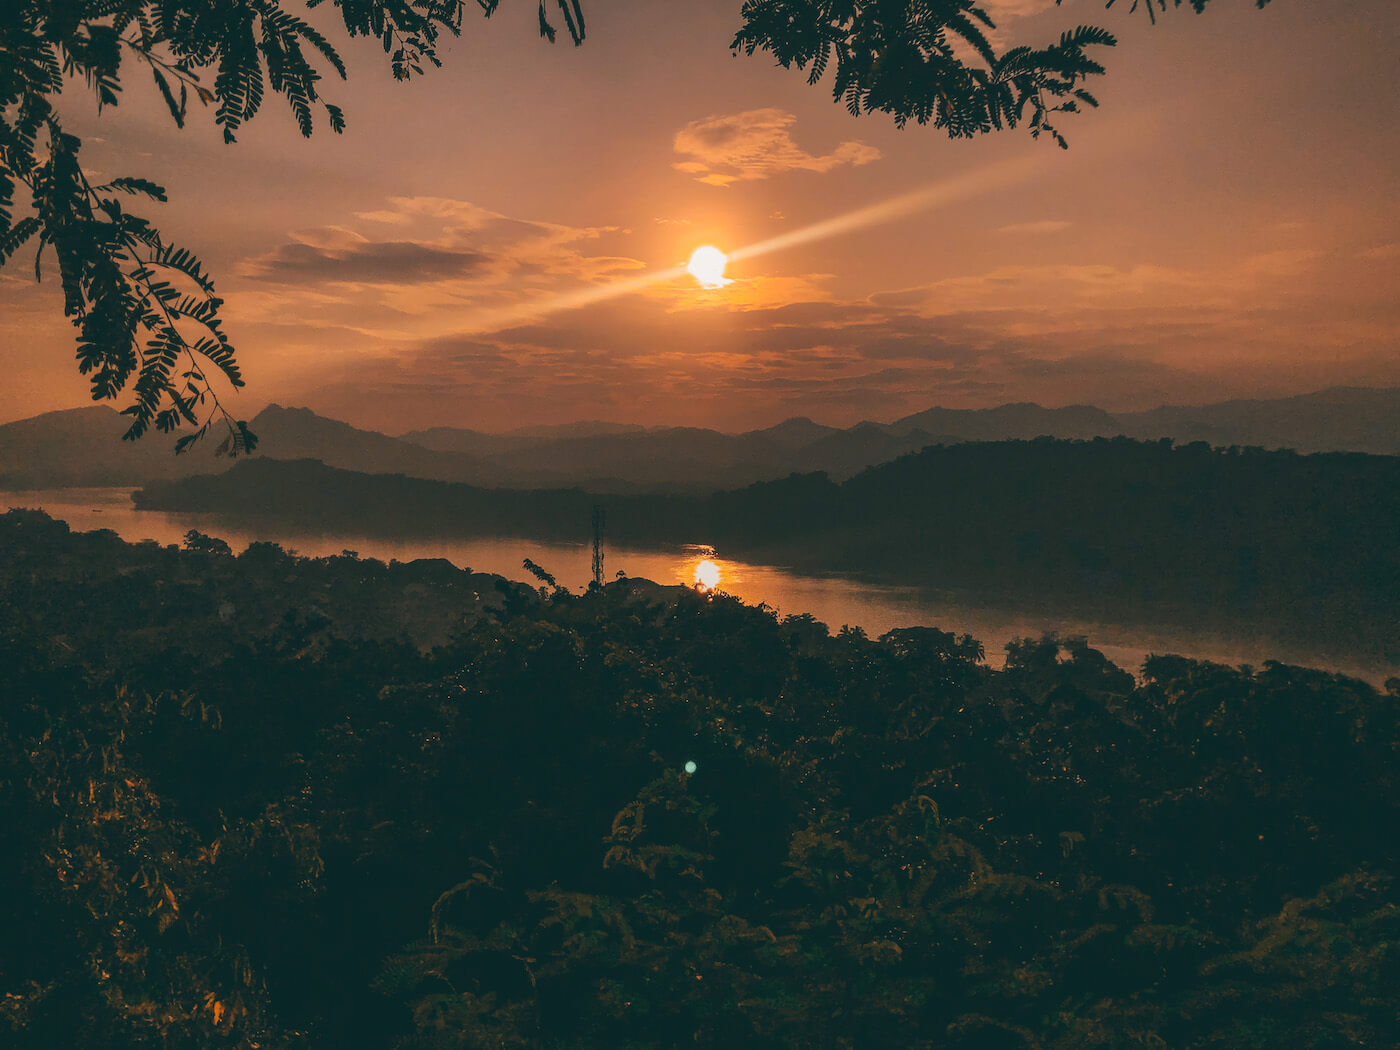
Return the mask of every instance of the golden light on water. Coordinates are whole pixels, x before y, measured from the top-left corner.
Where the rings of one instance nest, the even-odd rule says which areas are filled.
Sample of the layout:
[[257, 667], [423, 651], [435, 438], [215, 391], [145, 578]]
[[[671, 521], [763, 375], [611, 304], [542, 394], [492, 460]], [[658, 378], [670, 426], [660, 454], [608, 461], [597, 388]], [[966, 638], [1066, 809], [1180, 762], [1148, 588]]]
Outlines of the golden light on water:
[[705, 559], [696, 566], [694, 576], [696, 585], [706, 591], [714, 591], [721, 581], [721, 569], [713, 560]]
[[717, 248], [707, 245], [695, 249], [686, 266], [686, 271], [705, 289], [717, 289], [733, 282], [724, 276], [725, 270], [728, 263], [728, 256]]

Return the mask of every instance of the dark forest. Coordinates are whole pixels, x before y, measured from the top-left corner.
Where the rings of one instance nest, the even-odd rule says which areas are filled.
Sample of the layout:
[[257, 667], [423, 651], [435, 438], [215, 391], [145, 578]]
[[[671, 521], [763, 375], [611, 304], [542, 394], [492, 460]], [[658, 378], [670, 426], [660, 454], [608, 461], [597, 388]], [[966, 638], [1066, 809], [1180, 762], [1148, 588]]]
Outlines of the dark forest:
[[[1013, 647], [1004, 671], [989, 670], [976, 639], [923, 627], [875, 638], [693, 592], [656, 603], [623, 580], [581, 596], [508, 584], [482, 595], [471, 574], [432, 563], [382, 565], [353, 555], [309, 561], [262, 543], [235, 557], [217, 538], [192, 534], [185, 550], [77, 533], [35, 511], [0, 517], [0, 764], [0, 893], [25, 904], [0, 931], [0, 1028], [9, 1047], [544, 1047], [1309, 1048], [1386, 1044], [1400, 1003], [1400, 912], [1394, 903], [1400, 691], [1282, 664], [1236, 669], [1169, 656], [1150, 658], [1136, 679], [1078, 639], [1029, 639]], [[462, 603], [451, 638], [429, 647], [386, 613], [368, 625], [358, 612], [408, 588], [418, 600]]]

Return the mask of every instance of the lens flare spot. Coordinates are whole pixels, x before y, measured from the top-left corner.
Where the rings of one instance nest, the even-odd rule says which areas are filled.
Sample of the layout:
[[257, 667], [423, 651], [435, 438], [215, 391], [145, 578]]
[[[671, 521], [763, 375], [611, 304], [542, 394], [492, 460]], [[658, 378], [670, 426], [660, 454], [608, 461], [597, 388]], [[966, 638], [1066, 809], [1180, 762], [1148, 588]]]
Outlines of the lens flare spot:
[[733, 282], [724, 276], [729, 257], [717, 248], [707, 245], [696, 248], [686, 266], [686, 270], [705, 289], [717, 289]]
[[721, 578], [721, 569], [714, 561], [707, 559], [700, 562], [695, 568], [695, 584], [704, 591], [712, 591], [719, 585]]
[[691, 759], [684, 764], [684, 771], [688, 774], [693, 774], [697, 771], [698, 767], [697, 763]]

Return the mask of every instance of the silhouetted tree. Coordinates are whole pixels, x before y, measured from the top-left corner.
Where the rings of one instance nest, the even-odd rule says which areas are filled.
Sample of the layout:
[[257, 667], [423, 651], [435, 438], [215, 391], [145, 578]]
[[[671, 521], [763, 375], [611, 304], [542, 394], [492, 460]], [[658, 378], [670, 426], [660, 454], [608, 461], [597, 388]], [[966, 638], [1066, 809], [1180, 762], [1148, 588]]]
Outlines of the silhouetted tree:
[[527, 557], [523, 561], [523, 568], [536, 578], [547, 588], [553, 590], [558, 588], [556, 577]]
[[220, 538], [204, 534], [192, 528], [186, 534], [184, 538], [184, 548], [189, 551], [208, 554], [231, 555], [232, 551], [229, 544], [224, 540]]

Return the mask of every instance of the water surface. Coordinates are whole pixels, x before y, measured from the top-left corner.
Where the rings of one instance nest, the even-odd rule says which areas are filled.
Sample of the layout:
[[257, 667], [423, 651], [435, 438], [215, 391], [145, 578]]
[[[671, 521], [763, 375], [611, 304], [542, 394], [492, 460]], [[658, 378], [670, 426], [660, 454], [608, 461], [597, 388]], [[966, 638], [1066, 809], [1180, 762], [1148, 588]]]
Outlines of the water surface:
[[[718, 588], [751, 604], [763, 603], [785, 615], [809, 613], [835, 630], [844, 625], [862, 628], [873, 637], [897, 627], [928, 626], [972, 635], [984, 643], [990, 665], [1002, 666], [1008, 641], [1055, 631], [1062, 636], [1083, 635], [1117, 665], [1136, 671], [1149, 654], [1175, 653], [1232, 665], [1261, 663], [1273, 659], [1339, 671], [1379, 683], [1398, 669], [1331, 659], [1270, 639], [1265, 632], [1242, 629], [1235, 637], [1173, 625], [1116, 624], [1057, 615], [1054, 610], [996, 607], [926, 588], [891, 586], [835, 575], [817, 575], [726, 558], [696, 536], [696, 543], [667, 549], [607, 549], [604, 575], [610, 579], [619, 571], [665, 584], [694, 585], [701, 562], [712, 561], [719, 571]], [[327, 556], [351, 550], [383, 561], [441, 557], [460, 567], [530, 583], [538, 582], [521, 565], [529, 557], [573, 591], [582, 590], [591, 578], [591, 547], [588, 543], [566, 544], [514, 537], [389, 537], [348, 532], [308, 532], [274, 524], [250, 524], [211, 514], [135, 510], [128, 489], [87, 488], [0, 492], [0, 511], [10, 507], [40, 508], [79, 531], [109, 528], [131, 543], [151, 539], [163, 545], [180, 544], [190, 528], [221, 537], [238, 553], [255, 540], [275, 542], [304, 556]]]

